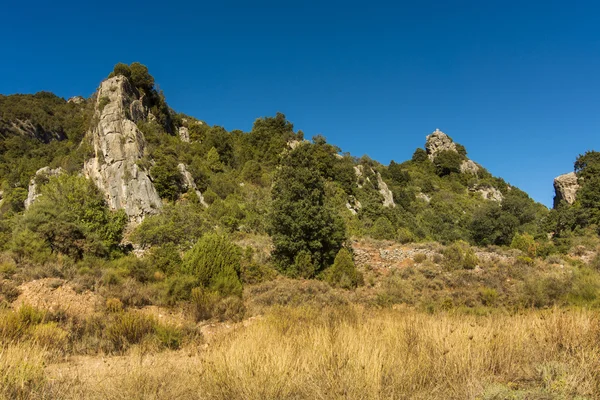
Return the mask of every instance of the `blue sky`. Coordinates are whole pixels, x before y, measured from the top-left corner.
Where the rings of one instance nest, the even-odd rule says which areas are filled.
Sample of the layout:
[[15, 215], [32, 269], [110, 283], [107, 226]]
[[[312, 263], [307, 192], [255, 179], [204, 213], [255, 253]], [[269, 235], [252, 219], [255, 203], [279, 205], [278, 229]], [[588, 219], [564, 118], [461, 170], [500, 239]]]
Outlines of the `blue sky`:
[[66, 98], [75, 95], [89, 96], [117, 62], [139, 61], [148, 66], [172, 108], [228, 129], [250, 130], [254, 119], [281, 111], [309, 138], [322, 133], [328, 141], [357, 156], [365, 154], [385, 164], [409, 159], [416, 148], [424, 146], [425, 136], [438, 127], [466, 147], [470, 157], [497, 175], [528, 192], [534, 199], [550, 206], [553, 198], [552, 179], [570, 170], [577, 155], [591, 149], [600, 150], [600, 3], [589, 1], [396, 1], [223, 1], [219, 2], [149, 1], [109, 2], [7, 1], [2, 6], [0, 81], [0, 94], [31, 93], [46, 89]]

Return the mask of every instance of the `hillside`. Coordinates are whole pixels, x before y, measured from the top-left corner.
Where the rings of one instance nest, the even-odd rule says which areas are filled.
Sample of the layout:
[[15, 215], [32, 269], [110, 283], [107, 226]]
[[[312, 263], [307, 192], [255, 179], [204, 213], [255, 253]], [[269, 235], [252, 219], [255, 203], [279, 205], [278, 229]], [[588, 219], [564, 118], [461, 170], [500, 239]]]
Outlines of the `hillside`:
[[[591, 338], [597, 333], [600, 298], [600, 154], [592, 150], [576, 158], [573, 172], [555, 179], [555, 208], [550, 210], [484, 168], [484, 164], [470, 160], [466, 148], [436, 128], [408, 160], [383, 165], [367, 156], [354, 157], [317, 135], [309, 140], [282, 113], [256, 119], [250, 132], [232, 131], [171, 109], [145, 66], [117, 64], [92, 97], [65, 100], [47, 92], [0, 97], [0, 385], [6, 398], [89, 398], [111, 390], [101, 382], [116, 382], [139, 351], [141, 361], [148, 353], [155, 362], [174, 362], [184, 375], [207, 362], [218, 367], [187, 386], [165, 380], [170, 367], [161, 364], [162, 378], [138, 370], [149, 386], [135, 389], [133, 374], [115, 386], [166, 399], [181, 389], [181, 398], [195, 398], [200, 387], [208, 388], [206, 398], [311, 398], [324, 393], [326, 398], [397, 398], [413, 391], [423, 398], [556, 398], [599, 393], [600, 375], [585, 372], [577, 362], [598, 359], [598, 348]], [[345, 370], [318, 383], [305, 367], [280, 361], [299, 358], [295, 351], [323, 340], [327, 363], [309, 351], [301, 357], [307, 364], [320, 365], [322, 375]], [[258, 345], [263, 339], [271, 344], [265, 363], [307, 381], [280, 382], [257, 366]], [[365, 343], [365, 337], [382, 339], [371, 344], [375, 359], [349, 358], [343, 343]], [[29, 358], [28, 345], [41, 349], [29, 381], [10, 368]], [[416, 367], [402, 376], [397, 363], [383, 355], [397, 350]], [[117, 367], [100, 367], [100, 355], [110, 355]], [[368, 368], [373, 378], [359, 379], [353, 368]], [[78, 368], [97, 369], [102, 377], [81, 374]], [[563, 328], [560, 338], [539, 327]], [[264, 387], [247, 377], [256, 368]], [[401, 344], [388, 329], [400, 329]], [[230, 362], [221, 359], [218, 352], [227, 352]], [[357, 384], [371, 387], [366, 396]], [[289, 336], [289, 348], [278, 347]], [[448, 353], [451, 364], [439, 364]], [[515, 329], [507, 332], [497, 320]]]

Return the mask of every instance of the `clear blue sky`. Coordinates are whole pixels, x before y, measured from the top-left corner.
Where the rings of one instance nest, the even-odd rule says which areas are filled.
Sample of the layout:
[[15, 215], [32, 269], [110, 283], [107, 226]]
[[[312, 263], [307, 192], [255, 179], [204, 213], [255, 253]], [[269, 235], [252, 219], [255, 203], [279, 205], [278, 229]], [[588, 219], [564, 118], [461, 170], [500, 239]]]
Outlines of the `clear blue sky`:
[[273, 115], [280, 110], [309, 138], [318, 133], [355, 156], [366, 154], [385, 164], [410, 158], [415, 148], [424, 146], [425, 136], [438, 127], [466, 146], [470, 157], [510, 183], [528, 192], [536, 200], [551, 206], [553, 177], [571, 171], [575, 156], [590, 149], [600, 150], [600, 3], [592, 1], [399, 1], [395, 2], [315, 1], [131, 1], [117, 2], [7, 1], [2, 5], [0, 81], [0, 94], [31, 93], [46, 89], [66, 98], [75, 95], [89, 96], [117, 62], [139, 61], [147, 65], [174, 109], [227, 128], [249, 130], [257, 117]]

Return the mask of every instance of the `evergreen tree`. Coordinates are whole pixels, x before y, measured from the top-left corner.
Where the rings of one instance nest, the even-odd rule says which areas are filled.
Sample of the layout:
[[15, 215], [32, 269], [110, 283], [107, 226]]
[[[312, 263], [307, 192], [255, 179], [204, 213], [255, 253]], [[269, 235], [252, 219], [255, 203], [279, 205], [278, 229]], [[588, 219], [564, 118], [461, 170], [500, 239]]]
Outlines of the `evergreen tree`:
[[273, 258], [277, 267], [282, 271], [292, 276], [310, 277], [331, 265], [345, 238], [345, 228], [342, 220], [333, 210], [325, 205], [325, 190], [324, 179], [314, 167], [314, 145], [307, 144], [296, 148], [284, 157], [281, 167], [277, 172], [272, 190], [272, 211], [270, 217], [270, 232], [275, 246]]

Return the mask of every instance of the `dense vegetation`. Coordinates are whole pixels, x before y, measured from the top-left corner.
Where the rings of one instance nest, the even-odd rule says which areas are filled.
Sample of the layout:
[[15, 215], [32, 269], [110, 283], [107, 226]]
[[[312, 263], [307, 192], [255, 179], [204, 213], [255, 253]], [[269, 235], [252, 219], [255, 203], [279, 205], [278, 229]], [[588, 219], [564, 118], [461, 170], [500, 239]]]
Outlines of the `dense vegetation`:
[[[417, 149], [410, 160], [385, 166], [366, 156], [358, 158], [343, 153], [320, 135], [308, 141], [282, 113], [257, 119], [250, 132], [229, 131], [171, 110], [145, 66], [117, 64], [110, 76], [123, 75], [138, 92], [152, 118], [137, 122], [147, 141], [146, 151], [139, 165], [149, 171], [153, 182], [164, 203], [163, 212], [146, 218], [136, 229], [125, 231], [126, 219], [123, 213], [108, 209], [101, 193], [85, 178], [78, 176], [91, 148], [84, 134], [90, 126], [95, 101], [69, 102], [48, 93], [0, 97], [0, 174], [3, 192], [0, 207], [0, 249], [7, 265], [15, 265], [22, 277], [56, 276], [79, 280], [85, 288], [103, 284], [109, 292], [117, 292], [120, 285], [151, 285], [148, 294], [121, 300], [130, 305], [153, 303], [172, 304], [182, 301], [238, 307], [243, 284], [260, 282], [276, 275], [321, 279], [336, 287], [353, 288], [365, 281], [354, 265], [350, 239], [369, 238], [403, 243], [436, 241], [449, 246], [444, 256], [454, 264], [450, 269], [473, 268], [478, 264], [470, 246], [512, 246], [531, 259], [567, 252], [578, 239], [597, 229], [600, 221], [600, 157], [593, 151], [579, 157], [574, 166], [582, 185], [576, 204], [550, 211], [481, 167], [474, 173], [461, 172], [461, 164], [467, 160], [466, 148], [456, 143], [456, 151], [441, 151], [431, 160], [425, 149]], [[38, 168], [48, 165], [65, 169], [61, 177], [35, 178], [42, 195], [26, 212], [23, 205], [28, 185]], [[184, 164], [204, 197], [185, 185], [179, 166]], [[182, 141], [176, 133], [181, 127], [189, 131], [190, 143]], [[489, 190], [501, 197], [501, 201], [485, 199], [481, 194]], [[138, 246], [147, 254], [139, 260], [130, 253]], [[394, 204], [383, 203], [386, 186], [393, 196]], [[261, 245], [235, 244], [262, 238]], [[34, 126], [32, 131], [18, 126]]]

